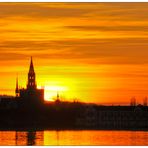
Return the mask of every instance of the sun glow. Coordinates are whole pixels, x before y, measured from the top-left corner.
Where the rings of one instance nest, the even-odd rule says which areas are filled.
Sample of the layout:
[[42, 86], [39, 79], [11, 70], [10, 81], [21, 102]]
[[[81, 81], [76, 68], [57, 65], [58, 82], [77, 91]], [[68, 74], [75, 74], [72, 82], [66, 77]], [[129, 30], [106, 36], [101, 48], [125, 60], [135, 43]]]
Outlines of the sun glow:
[[57, 95], [57, 93], [58, 93], [62, 94], [60, 93], [64, 94], [68, 89], [67, 87], [63, 86], [45, 86], [44, 89], [45, 87], [45, 92], [44, 97], [46, 101], [54, 101]]

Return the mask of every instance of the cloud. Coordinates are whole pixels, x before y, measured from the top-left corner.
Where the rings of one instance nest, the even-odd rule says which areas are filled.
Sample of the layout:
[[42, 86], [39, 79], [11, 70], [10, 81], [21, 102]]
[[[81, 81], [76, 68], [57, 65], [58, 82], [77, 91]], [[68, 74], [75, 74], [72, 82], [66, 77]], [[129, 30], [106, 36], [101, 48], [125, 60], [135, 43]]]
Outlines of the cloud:
[[104, 39], [95, 39], [89, 38], [91, 39], [70, 39], [50, 41], [18, 41], [0, 42], [1, 53], [0, 60], [14, 60], [24, 58], [32, 55], [33, 56], [37, 58], [40, 58], [44, 60], [47, 59], [60, 61], [65, 60], [75, 61], [76, 63], [97, 64], [148, 64], [148, 58], [147, 60], [148, 52], [148, 45], [147, 38], [126, 38]]
[[71, 8], [65, 7], [56, 7], [56, 2], [53, 7], [53, 3], [51, 3], [51, 7], [50, 8], [50, 3], [12, 3], [14, 4], [8, 3], [1, 3], [0, 6], [1, 14], [0, 12], [0, 17], [3, 18], [3, 17], [24, 16], [33, 18], [35, 17], [39, 19], [42, 18], [46, 18], [69, 17], [78, 17], [83, 15], [88, 12], [88, 10], [75, 7], [69, 7]]
[[66, 28], [71, 29], [85, 31], [121, 31], [119, 32], [124, 31], [140, 31], [144, 32], [145, 30], [147, 33], [148, 29], [148, 26], [124, 26], [120, 25], [116, 26], [109, 26], [111, 25], [105, 26], [95, 26], [97, 25], [91, 26], [87, 26], [88, 25], [84, 26], [65, 26]]
[[38, 51], [40, 55], [40, 52], [49, 52], [53, 53], [58, 52], [62, 52], [67, 51], [67, 45], [65, 44], [66, 45], [59, 43], [58, 45], [58, 42], [54, 41], [46, 40], [48, 41], [39, 41], [23, 40], [19, 41], [15, 40], [13, 41], [9, 40], [11, 41], [0, 41], [0, 44], [1, 52], [13, 52], [13, 51], [25, 53], [26, 51], [26, 55], [28, 53], [38, 53]]
[[17, 60], [27, 59], [25, 58], [28, 57], [24, 54], [22, 54], [11, 52], [6, 53], [8, 52], [3, 53], [5, 52], [0, 52], [0, 61], [9, 61], [14, 60], [12, 61]]
[[70, 18], [74, 17], [78, 18], [83, 17], [81, 18], [87, 19], [89, 18], [93, 20], [95, 19], [106, 20], [124, 20], [128, 21], [135, 20], [148, 20], [148, 13], [147, 8], [148, 4], [146, 3], [127, 3], [123, 2], [125, 3], [1, 3], [0, 5], [0, 9], [1, 11], [0, 16], [1, 18], [8, 17], [18, 17], [18, 16], [31, 18], [34, 19], [40, 19], [47, 18], [45, 19], [56, 18], [66, 18], [66, 17]]

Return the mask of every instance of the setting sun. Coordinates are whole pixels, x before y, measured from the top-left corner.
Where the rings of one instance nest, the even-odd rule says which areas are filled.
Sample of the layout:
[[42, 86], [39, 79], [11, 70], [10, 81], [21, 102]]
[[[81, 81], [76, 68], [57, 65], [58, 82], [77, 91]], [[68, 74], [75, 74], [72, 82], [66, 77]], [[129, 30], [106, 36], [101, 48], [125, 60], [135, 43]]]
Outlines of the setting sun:
[[63, 86], [45, 86], [44, 89], [45, 87], [45, 92], [44, 97], [46, 101], [54, 101], [56, 99], [57, 95], [58, 94], [56, 93], [61, 94], [63, 95], [67, 90], [68, 92], [68, 88]]

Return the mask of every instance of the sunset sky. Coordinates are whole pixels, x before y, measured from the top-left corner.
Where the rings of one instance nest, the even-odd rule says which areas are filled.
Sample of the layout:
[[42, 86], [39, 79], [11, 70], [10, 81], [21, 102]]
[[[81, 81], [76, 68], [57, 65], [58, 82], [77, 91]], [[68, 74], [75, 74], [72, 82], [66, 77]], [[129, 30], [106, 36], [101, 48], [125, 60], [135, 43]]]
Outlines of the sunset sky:
[[143, 103], [143, 98], [148, 95], [148, 3], [0, 3], [0, 94], [4, 94], [15, 95], [16, 77], [18, 73], [19, 85], [22, 87], [26, 87], [28, 69], [29, 71], [30, 58], [32, 55], [36, 74], [36, 79], [38, 87], [45, 86], [45, 98], [51, 100], [56, 96], [57, 91], [66, 100], [72, 101], [76, 97], [79, 101], [99, 103], [129, 103], [131, 99], [134, 95], [139, 103]]

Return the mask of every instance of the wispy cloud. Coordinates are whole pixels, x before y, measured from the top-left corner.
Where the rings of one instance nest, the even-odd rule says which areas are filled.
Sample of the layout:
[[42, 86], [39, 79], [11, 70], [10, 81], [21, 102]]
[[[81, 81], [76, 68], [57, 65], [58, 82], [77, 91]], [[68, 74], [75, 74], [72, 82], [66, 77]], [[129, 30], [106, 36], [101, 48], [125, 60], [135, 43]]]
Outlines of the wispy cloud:
[[94, 26], [96, 25], [92, 26], [90, 26], [84, 25], [86, 26], [66, 26], [66, 28], [71, 29], [77, 30], [88, 31], [130, 31], [130, 32], [134, 31], [138, 31], [147, 32], [148, 30], [148, 26], [121, 26], [123, 25], [117, 26], [119, 25], [115, 26], [110, 26], [112, 25], [104, 26]]
[[[147, 56], [148, 54], [147, 46], [148, 46], [147, 38], [133, 38], [103, 39], [93, 39], [89, 38], [91, 39], [70, 39], [51, 41], [25, 41], [14, 41], [0, 42], [0, 48], [5, 50], [0, 50], [1, 56], [0, 60], [4, 60], [6, 57], [6, 60], [14, 60], [33, 55], [38, 58], [46, 59], [63, 60], [61, 59], [78, 60], [76, 61], [82, 63], [82, 59], [84, 63], [97, 64], [148, 64]], [[141, 51], [139, 49], [142, 47]]]
[[[56, 3], [55, 2], [53, 7], [53, 3], [49, 4], [51, 3], [13, 3], [15, 4], [7, 3], [3, 3], [0, 5], [0, 9], [1, 11], [0, 16], [1, 18], [6, 17], [21, 16], [25, 17], [30, 17], [32, 18], [37, 17], [38, 19], [43, 18], [54, 18], [61, 17], [59, 18], [66, 17], [79, 17], [83, 15], [88, 12], [87, 9], [75, 8], [75, 4], [74, 6], [69, 8], [70, 7], [56, 7]], [[69, 5], [68, 3], [67, 5]]]

